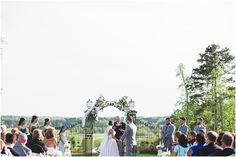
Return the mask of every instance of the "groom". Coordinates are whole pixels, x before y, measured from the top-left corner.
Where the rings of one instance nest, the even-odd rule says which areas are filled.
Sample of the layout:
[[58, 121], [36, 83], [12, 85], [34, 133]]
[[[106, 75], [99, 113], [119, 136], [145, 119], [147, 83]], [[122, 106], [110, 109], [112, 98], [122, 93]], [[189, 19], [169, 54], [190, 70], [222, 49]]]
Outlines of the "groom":
[[132, 117], [128, 116], [127, 115], [126, 122], [127, 120], [127, 125], [125, 130], [124, 133], [120, 139], [120, 141], [124, 141], [125, 137], [127, 141], [126, 142], [126, 150], [127, 156], [135, 156], [136, 142], [136, 136], [137, 128], [135, 124], [134, 125]]

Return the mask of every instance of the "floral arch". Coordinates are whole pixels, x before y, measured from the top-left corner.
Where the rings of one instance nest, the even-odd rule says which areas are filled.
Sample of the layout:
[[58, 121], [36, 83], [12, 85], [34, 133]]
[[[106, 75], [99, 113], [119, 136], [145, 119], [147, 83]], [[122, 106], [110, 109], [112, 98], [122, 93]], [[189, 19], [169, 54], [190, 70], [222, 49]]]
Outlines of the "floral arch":
[[128, 102], [128, 98], [127, 96], [123, 96], [122, 98], [117, 101], [106, 101], [104, 97], [101, 95], [96, 101], [94, 105], [93, 106], [93, 102], [89, 99], [87, 102], [87, 109], [83, 118], [82, 125], [82, 126], [84, 129], [85, 140], [84, 144], [85, 152], [87, 155], [92, 155], [92, 151], [93, 135], [93, 130], [94, 124], [96, 121], [98, 112], [109, 106], [112, 106], [124, 112], [125, 112], [126, 117], [128, 115], [133, 117], [135, 121], [136, 117], [137, 111], [134, 110], [135, 104], [135, 103], [131, 98]]

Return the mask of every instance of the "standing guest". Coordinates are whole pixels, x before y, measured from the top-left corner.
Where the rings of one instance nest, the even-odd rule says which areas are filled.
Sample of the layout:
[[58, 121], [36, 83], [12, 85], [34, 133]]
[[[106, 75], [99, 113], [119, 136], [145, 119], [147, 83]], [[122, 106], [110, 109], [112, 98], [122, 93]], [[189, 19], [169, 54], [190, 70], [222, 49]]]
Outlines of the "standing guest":
[[44, 145], [45, 143], [46, 148], [56, 148], [57, 146], [57, 139], [55, 137], [55, 129], [51, 127], [49, 128], [48, 128], [45, 134]]
[[39, 128], [38, 117], [35, 115], [33, 115], [31, 121], [30, 125], [29, 126], [29, 133], [31, 133], [32, 135], [33, 131], [32, 127], [37, 128]]
[[218, 136], [216, 144], [221, 147], [222, 147], [222, 138], [224, 134], [224, 132], [219, 133], [219, 136]]
[[178, 128], [178, 132], [179, 131], [186, 135], [188, 134], [188, 128], [189, 128], [186, 123], [186, 118], [184, 117], [180, 117], [179, 123], [180, 121], [180, 127]]
[[115, 119], [114, 125], [113, 127], [116, 133], [115, 136], [117, 140], [118, 138], [117, 144], [119, 152], [120, 157], [121, 156], [124, 156], [124, 146], [120, 140], [119, 140], [123, 134], [126, 126], [124, 122], [122, 122], [120, 116], [116, 116]]
[[18, 125], [18, 128], [21, 133], [23, 133], [27, 134], [27, 129], [26, 125], [25, 118], [20, 118]]
[[222, 150], [223, 149], [215, 144], [218, 137], [218, 134], [216, 132], [212, 131], [210, 131], [209, 133], [208, 131], [205, 142], [206, 146], [205, 146], [197, 151], [197, 156], [210, 156]]
[[59, 133], [59, 139], [60, 137], [59, 142], [59, 146], [58, 144], [59, 149], [62, 153], [63, 156], [65, 152], [65, 144], [68, 144], [68, 138], [67, 140], [66, 129], [68, 129], [64, 126], [62, 126]]
[[190, 132], [189, 137], [189, 142], [192, 146], [196, 144], [195, 142], [196, 140], [197, 133], [195, 131], [191, 131], [193, 132]]
[[39, 129], [35, 129], [33, 132], [32, 136], [32, 140], [28, 142], [27, 142], [26, 146], [30, 148], [31, 149], [33, 153], [38, 153], [38, 154], [46, 152], [46, 148], [44, 144], [41, 139], [42, 138], [42, 134], [40, 130]]
[[16, 136], [15, 136], [11, 133], [7, 133], [6, 136], [6, 144], [7, 148], [11, 153], [13, 156], [19, 156], [19, 154], [13, 150], [14, 145], [15, 145], [14, 141], [16, 140]]
[[42, 130], [42, 134], [45, 138], [45, 136], [47, 129], [51, 127], [50, 124], [50, 120], [51, 119], [47, 118], [44, 120], [44, 125]]
[[4, 142], [5, 141], [5, 137], [7, 132], [7, 128], [6, 125], [1, 125], [0, 130], [1, 134], [1, 138]]
[[161, 134], [163, 141], [165, 149], [166, 148], [171, 151], [172, 151], [172, 145], [174, 137], [175, 127], [171, 122], [170, 118], [166, 118], [165, 123], [165, 124], [162, 129]]
[[181, 134], [180, 138], [178, 139], [178, 143], [175, 147], [173, 152], [173, 156], [187, 156], [187, 153], [190, 147], [189, 143], [188, 142], [187, 136], [185, 134]]
[[206, 129], [203, 125], [203, 118], [197, 118], [196, 123], [198, 124], [194, 127], [193, 131], [195, 131], [197, 133], [201, 132], [199, 131], [202, 130], [205, 132], [206, 132]]
[[14, 151], [21, 156], [27, 156], [32, 154], [31, 150], [25, 145], [27, 142], [27, 135], [25, 133], [21, 133], [18, 138], [18, 141], [13, 148]]
[[189, 150], [187, 154], [189, 156], [197, 156], [197, 154], [196, 154], [198, 150], [204, 147], [205, 141], [205, 137], [201, 134], [197, 134], [196, 139], [196, 145], [192, 146]]
[[232, 146], [233, 142], [233, 138], [234, 139], [231, 133], [225, 133], [222, 137], [222, 144], [223, 150], [220, 151], [215, 153], [214, 155], [217, 156], [229, 156], [235, 154], [235, 151]]

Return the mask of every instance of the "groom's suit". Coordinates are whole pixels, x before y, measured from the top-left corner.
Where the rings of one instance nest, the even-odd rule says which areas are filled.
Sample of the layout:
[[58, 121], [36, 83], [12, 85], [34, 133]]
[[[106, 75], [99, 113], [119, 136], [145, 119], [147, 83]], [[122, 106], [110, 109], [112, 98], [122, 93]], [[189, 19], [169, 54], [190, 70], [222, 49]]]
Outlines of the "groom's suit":
[[126, 139], [126, 150], [127, 156], [134, 156], [136, 144], [136, 136], [137, 128], [135, 124], [133, 123], [129, 123], [131, 124], [126, 125], [126, 129], [125, 129], [124, 133], [120, 139], [122, 140], [120, 141], [124, 141], [125, 137]]

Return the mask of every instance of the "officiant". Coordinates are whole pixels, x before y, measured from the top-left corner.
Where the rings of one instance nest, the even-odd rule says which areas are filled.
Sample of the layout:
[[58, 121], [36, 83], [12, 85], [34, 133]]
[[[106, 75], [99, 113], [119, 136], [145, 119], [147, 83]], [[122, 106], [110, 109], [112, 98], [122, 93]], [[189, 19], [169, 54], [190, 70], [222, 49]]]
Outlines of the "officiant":
[[114, 129], [116, 133], [115, 136], [118, 140], [117, 143], [119, 151], [119, 155], [122, 156], [124, 156], [124, 146], [122, 142], [121, 143], [120, 139], [124, 132], [126, 125], [123, 121], [122, 123], [120, 116], [116, 116], [115, 119], [114, 125]]

